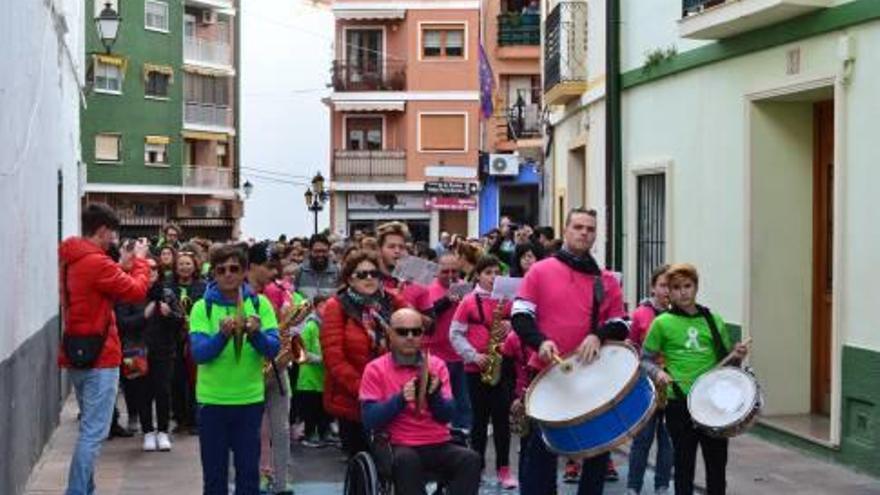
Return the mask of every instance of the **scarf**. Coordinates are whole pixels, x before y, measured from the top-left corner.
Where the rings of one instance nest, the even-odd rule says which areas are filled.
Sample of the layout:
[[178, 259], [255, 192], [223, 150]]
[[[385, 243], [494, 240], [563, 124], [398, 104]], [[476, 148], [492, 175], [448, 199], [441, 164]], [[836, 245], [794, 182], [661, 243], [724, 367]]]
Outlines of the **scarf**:
[[371, 352], [373, 356], [381, 355], [387, 350], [388, 346], [386, 331], [384, 327], [389, 323], [392, 310], [390, 301], [381, 289], [374, 294], [367, 296], [356, 292], [349, 287], [340, 294], [340, 299], [346, 312], [349, 317], [360, 322], [370, 338], [371, 342]]
[[563, 246], [564, 247], [553, 254], [554, 257], [569, 267], [578, 272], [597, 276], [601, 275], [601, 270], [593, 257], [588, 253], [582, 257], [576, 255]]

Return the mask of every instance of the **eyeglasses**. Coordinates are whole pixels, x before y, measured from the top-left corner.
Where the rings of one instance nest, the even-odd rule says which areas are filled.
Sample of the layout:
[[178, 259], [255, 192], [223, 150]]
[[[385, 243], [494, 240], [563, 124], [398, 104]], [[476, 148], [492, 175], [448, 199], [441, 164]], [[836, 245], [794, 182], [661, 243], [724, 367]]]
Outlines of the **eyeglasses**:
[[364, 271], [357, 271], [353, 273], [353, 277], [360, 280], [365, 280], [369, 278], [378, 279], [380, 275], [380, 270], [366, 270]]
[[401, 337], [420, 337], [423, 333], [422, 327], [394, 327], [395, 333]]
[[215, 273], [220, 276], [228, 274], [237, 274], [241, 272], [241, 265], [222, 265], [215, 267]]

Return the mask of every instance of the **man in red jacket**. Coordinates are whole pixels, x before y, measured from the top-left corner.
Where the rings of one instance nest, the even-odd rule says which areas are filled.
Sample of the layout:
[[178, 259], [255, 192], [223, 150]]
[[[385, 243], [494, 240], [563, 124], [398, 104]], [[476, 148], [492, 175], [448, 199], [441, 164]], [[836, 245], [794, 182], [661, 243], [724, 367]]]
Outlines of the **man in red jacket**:
[[[94, 464], [99, 454], [102, 441], [107, 437], [116, 397], [122, 353], [113, 307], [116, 302], [137, 302], [145, 299], [149, 285], [149, 266], [145, 260], [148, 250], [146, 243], [141, 241], [123, 248], [119, 264], [115, 262], [106, 254], [107, 249], [118, 239], [119, 219], [113, 210], [105, 204], [90, 204], [83, 210], [81, 218], [82, 237], [71, 237], [62, 242], [59, 248], [61, 277], [60, 284], [64, 323], [64, 337], [58, 359], [59, 366], [68, 369], [68, 375], [73, 385], [81, 414], [77, 444], [70, 465], [66, 495], [91, 495], [96, 491], [93, 479]], [[66, 352], [83, 346], [72, 345], [88, 336], [100, 337], [101, 346], [95, 357], [90, 360], [87, 352], [77, 359], [71, 359]]]

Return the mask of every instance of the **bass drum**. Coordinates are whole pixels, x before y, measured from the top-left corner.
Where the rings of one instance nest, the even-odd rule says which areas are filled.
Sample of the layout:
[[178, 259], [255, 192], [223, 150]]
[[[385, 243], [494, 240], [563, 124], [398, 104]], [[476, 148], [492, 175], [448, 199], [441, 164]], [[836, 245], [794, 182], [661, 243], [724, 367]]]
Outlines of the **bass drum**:
[[722, 438], [731, 438], [744, 432], [755, 423], [763, 404], [763, 396], [759, 385], [753, 374], [738, 367], [726, 366], [715, 369], [704, 374], [695, 381], [688, 395], [688, 408], [694, 424], [711, 436]]
[[535, 378], [526, 394], [526, 414], [535, 421], [549, 450], [561, 455], [579, 458], [595, 456], [609, 451], [637, 434], [653, 414], [656, 406], [656, 395], [653, 383], [640, 371], [638, 354], [633, 347], [623, 343], [612, 342], [602, 346], [598, 358], [590, 364], [578, 363], [575, 355], [569, 355], [560, 363], [548, 367]]

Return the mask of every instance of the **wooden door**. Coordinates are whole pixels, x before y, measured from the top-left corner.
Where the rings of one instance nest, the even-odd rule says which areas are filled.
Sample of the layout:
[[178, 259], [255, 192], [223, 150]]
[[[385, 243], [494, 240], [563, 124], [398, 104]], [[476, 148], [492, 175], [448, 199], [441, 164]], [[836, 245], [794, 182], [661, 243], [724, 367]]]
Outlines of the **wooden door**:
[[813, 186], [813, 237], [812, 358], [812, 380], [811, 409], [814, 414], [829, 415], [831, 399], [831, 351], [833, 270], [834, 168], [833, 164], [834, 148], [834, 102], [830, 100], [814, 104], [814, 163]]

